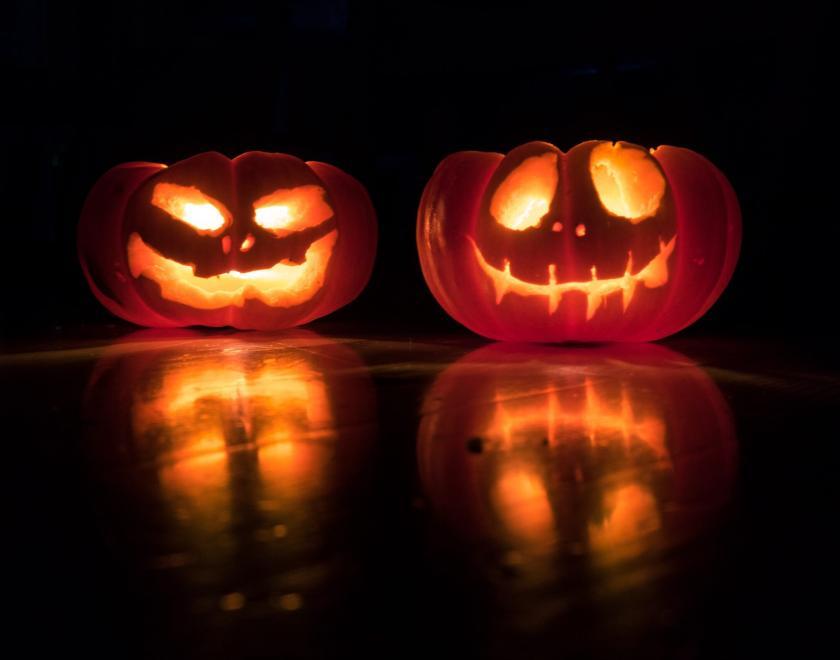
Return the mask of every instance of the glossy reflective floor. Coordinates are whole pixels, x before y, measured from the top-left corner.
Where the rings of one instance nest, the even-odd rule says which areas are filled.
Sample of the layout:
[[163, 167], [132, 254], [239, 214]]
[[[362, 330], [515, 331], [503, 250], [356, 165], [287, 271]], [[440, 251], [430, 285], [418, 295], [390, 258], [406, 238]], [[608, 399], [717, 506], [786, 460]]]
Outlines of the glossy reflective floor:
[[412, 657], [416, 656], [509, 657], [740, 657], [764, 649], [805, 648], [820, 613], [807, 610], [832, 559], [820, 539], [829, 530], [816, 510], [830, 481], [828, 454], [836, 435], [838, 376], [829, 361], [809, 361], [782, 343], [687, 339], [662, 344], [563, 348], [489, 344], [468, 336], [367, 339], [328, 327], [322, 334], [306, 331], [277, 334], [139, 331], [105, 339], [58, 336], [48, 341], [10, 347], [2, 358], [9, 473], [19, 523], [11, 603], [24, 626], [51, 632], [28, 637], [34, 648], [82, 650], [90, 657]]

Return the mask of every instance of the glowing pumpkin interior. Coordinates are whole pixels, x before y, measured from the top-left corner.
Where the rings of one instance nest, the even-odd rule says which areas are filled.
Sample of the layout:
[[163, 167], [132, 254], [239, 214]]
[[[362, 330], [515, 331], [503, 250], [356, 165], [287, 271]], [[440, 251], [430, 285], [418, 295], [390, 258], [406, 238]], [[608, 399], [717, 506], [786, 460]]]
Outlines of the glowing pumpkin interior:
[[275, 235], [282, 236], [315, 226], [327, 220], [333, 215], [333, 211], [324, 198], [325, 192], [322, 187], [315, 185], [305, 185], [290, 189], [279, 189], [258, 199], [254, 204], [254, 219], [257, 225], [272, 231]]
[[[581, 223], [568, 215], [567, 191], [561, 190], [559, 152], [545, 151], [526, 157], [510, 169], [500, 168], [503, 172], [502, 180], [489, 184], [492, 190], [487, 213], [505, 234], [491, 228], [485, 230], [485, 239], [470, 237], [477, 265], [492, 285], [497, 306], [508, 296], [544, 298], [549, 316], [557, 312], [566, 295], [582, 295], [586, 297], [585, 320], [590, 321], [614, 294], [621, 298], [621, 310], [626, 312], [640, 287], [651, 289], [662, 287], [669, 282], [668, 261], [675, 248], [676, 233], [659, 236], [657, 249], [648, 251], [641, 257], [629, 246], [621, 262], [624, 271], [616, 274], [614, 260], [599, 266], [594, 255], [584, 279], [564, 275], [570, 255], [582, 249], [593, 234], [592, 219]], [[586, 170], [599, 207], [606, 213], [598, 228], [598, 244], [607, 245], [617, 239], [609, 238], [609, 218], [635, 225], [655, 216], [660, 208], [667, 186], [663, 173], [650, 154], [641, 148], [605, 142], [591, 149]], [[506, 251], [493, 250], [491, 255], [484, 254], [487, 247], [498, 243], [504, 245]], [[522, 263], [515, 254], [521, 249], [525, 255]], [[535, 259], [543, 265], [535, 268], [531, 262]], [[608, 270], [607, 277], [599, 273], [604, 269]]]
[[173, 218], [183, 222], [201, 234], [215, 235], [230, 223], [230, 215], [224, 205], [203, 193], [197, 188], [168, 183], [158, 183], [154, 189], [151, 202], [154, 206], [163, 210]]
[[549, 152], [543, 155], [527, 158], [509, 175], [496, 190], [492, 198], [490, 211], [500, 224], [512, 230], [519, 231], [539, 226], [543, 218], [548, 212], [558, 186], [557, 155]]
[[[141, 230], [132, 231], [128, 236], [127, 253], [130, 272], [134, 278], [144, 277], [158, 285], [163, 299], [201, 310], [213, 310], [231, 306], [241, 307], [249, 300], [256, 300], [273, 307], [292, 307], [309, 301], [322, 289], [339, 231], [328, 222], [335, 215], [322, 186], [308, 185], [278, 189], [253, 201], [247, 218], [237, 218], [220, 202], [195, 187], [162, 182], [153, 185], [150, 205], [162, 211], [170, 218], [192, 229], [198, 235], [217, 241], [217, 245], [203, 244], [202, 249], [226, 255], [228, 263], [247, 262], [247, 253], [272, 250], [271, 241], [293, 240], [307, 230], [316, 232], [300, 260], [285, 258], [251, 269], [230, 268], [210, 275], [197, 275], [196, 262], [186, 263], [172, 258], [143, 238]], [[244, 233], [239, 225], [252, 230]], [[235, 241], [231, 240], [234, 234], [240, 237]]]
[[666, 183], [663, 175], [652, 159], [639, 149], [624, 147], [618, 144], [602, 143], [593, 149], [590, 158], [590, 174], [600, 202], [609, 213], [635, 224], [656, 214], [665, 191]]

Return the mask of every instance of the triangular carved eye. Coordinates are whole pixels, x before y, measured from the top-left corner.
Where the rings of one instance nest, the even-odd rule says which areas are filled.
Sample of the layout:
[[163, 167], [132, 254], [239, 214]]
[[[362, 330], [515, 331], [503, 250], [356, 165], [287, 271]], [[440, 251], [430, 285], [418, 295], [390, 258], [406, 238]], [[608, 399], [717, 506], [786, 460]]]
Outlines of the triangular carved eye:
[[152, 204], [164, 211], [174, 218], [188, 225], [201, 234], [217, 235], [230, 223], [230, 215], [226, 208], [218, 201], [202, 193], [198, 188], [168, 183], [158, 183], [154, 188], [152, 198]]
[[665, 191], [665, 178], [653, 158], [645, 150], [605, 142], [594, 148], [590, 156], [590, 175], [601, 204], [612, 215], [626, 219], [635, 224], [656, 214]]
[[509, 229], [520, 231], [539, 226], [544, 216], [548, 213], [558, 185], [557, 154], [550, 152], [527, 158], [505, 177], [494, 193], [490, 205], [490, 213], [500, 224]]
[[325, 199], [325, 189], [316, 185], [304, 185], [292, 188], [282, 188], [258, 199], [254, 204], [254, 220], [256, 224], [280, 237], [319, 225], [335, 213]]

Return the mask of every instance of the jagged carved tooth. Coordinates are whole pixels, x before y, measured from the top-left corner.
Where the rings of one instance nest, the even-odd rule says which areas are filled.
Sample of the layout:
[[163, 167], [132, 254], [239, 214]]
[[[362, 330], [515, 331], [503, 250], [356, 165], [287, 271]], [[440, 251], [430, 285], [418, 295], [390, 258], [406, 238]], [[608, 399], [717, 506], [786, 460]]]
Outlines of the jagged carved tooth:
[[562, 294], [552, 289], [549, 293], [548, 302], [549, 314], [553, 314], [557, 309], [562, 299]]
[[548, 269], [549, 280], [548, 284], [549, 288], [548, 299], [548, 308], [549, 314], [553, 314], [557, 309], [562, 298], [562, 293], [557, 289], [556, 268], [556, 264], [549, 264]]
[[628, 258], [625, 270], [625, 274], [632, 274], [633, 260], [632, 251], [628, 251]]
[[505, 259], [504, 266], [504, 270], [502, 275], [493, 278], [496, 295], [496, 304], [500, 304], [508, 290], [510, 281], [510, 262]]
[[597, 281], [598, 277], [597, 276], [597, 270], [595, 265], [593, 265], [590, 270], [592, 277], [592, 281]]
[[587, 306], [586, 321], [590, 320], [601, 305], [603, 301], [603, 296], [598, 293], [591, 292], [587, 294]]
[[623, 310], [625, 313], [634, 295], [637, 283], [635, 278], [631, 277], [627, 277], [623, 287], [622, 288], [622, 296]]

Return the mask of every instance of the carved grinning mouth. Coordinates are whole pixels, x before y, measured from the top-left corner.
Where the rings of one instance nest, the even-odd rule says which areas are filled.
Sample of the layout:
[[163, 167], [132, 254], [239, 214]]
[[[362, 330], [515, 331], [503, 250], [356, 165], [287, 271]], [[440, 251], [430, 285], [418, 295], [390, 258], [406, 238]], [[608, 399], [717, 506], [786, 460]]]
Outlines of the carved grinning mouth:
[[623, 307], [625, 312], [633, 297], [637, 286], [641, 282], [646, 288], [657, 288], [667, 283], [669, 278], [667, 260], [675, 248], [676, 235], [666, 243], [659, 239], [659, 252], [639, 271], [632, 273], [633, 265], [632, 252], [628, 252], [628, 259], [623, 276], [607, 279], [598, 279], [595, 266], [591, 267], [592, 280], [580, 282], [556, 282], [556, 264], [550, 264], [547, 269], [549, 282], [542, 284], [528, 282], [515, 277], [510, 273], [510, 261], [506, 259], [504, 263], [504, 269], [498, 269], [488, 263], [473, 238], [468, 237], [473, 246], [478, 264], [482, 270], [492, 281], [496, 295], [496, 301], [498, 305], [509, 292], [522, 296], [546, 296], [548, 303], [548, 311], [551, 315], [557, 310], [564, 294], [575, 291], [584, 293], [587, 297], [586, 320], [590, 320], [598, 309], [604, 304], [606, 296], [621, 291]]
[[285, 259], [268, 268], [242, 272], [233, 270], [211, 277], [195, 276], [195, 265], [181, 263], [165, 257], [144, 242], [136, 232], [129, 236], [127, 248], [129, 267], [133, 277], [145, 276], [160, 286], [160, 294], [162, 298], [198, 309], [217, 309], [232, 305], [242, 307], [247, 299], [255, 299], [274, 307], [289, 307], [301, 304], [312, 298], [323, 286], [326, 271], [337, 237], [336, 229], [310, 244], [302, 263], [297, 264]]

